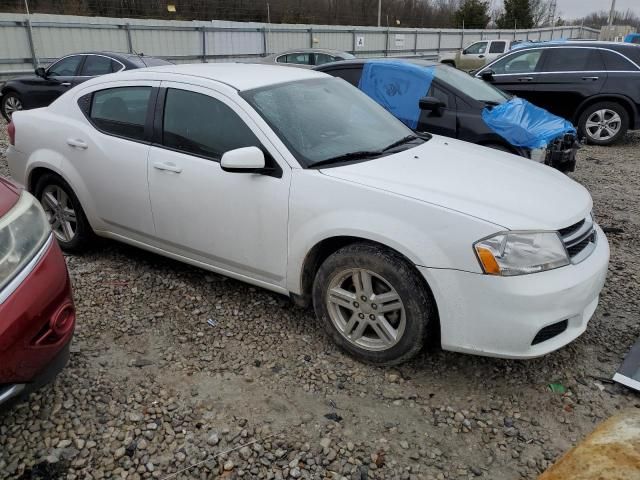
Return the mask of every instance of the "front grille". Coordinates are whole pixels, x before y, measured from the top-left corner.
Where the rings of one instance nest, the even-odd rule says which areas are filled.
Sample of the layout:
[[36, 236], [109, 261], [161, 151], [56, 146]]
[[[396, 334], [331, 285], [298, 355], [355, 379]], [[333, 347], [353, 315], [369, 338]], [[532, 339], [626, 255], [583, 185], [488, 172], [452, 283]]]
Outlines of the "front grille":
[[543, 328], [537, 333], [532, 342], [531, 345], [535, 345], [541, 343], [550, 339], [562, 333], [567, 329], [568, 325], [568, 320], [564, 320], [559, 322], [552, 324]]
[[572, 225], [561, 229], [560, 228], [559, 233], [570, 258], [574, 264], [582, 261], [588, 257], [596, 247], [597, 235], [594, 226], [592, 217], [590, 216]]

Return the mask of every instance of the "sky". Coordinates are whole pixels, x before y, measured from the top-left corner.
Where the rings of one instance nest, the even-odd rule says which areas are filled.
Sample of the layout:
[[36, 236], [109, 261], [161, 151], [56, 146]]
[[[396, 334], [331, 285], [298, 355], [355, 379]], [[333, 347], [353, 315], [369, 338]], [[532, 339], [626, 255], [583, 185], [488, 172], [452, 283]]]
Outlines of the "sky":
[[[563, 18], [569, 19], [582, 17], [594, 11], [609, 10], [611, 5], [611, 0], [557, 0], [557, 10]], [[630, 10], [640, 16], [640, 0], [616, 0], [616, 10], [621, 11]]]

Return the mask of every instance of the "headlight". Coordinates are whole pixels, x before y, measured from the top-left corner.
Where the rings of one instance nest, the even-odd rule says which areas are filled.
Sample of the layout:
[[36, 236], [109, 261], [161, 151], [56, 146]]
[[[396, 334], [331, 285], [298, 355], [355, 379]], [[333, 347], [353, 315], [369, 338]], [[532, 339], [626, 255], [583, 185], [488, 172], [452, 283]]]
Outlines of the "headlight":
[[570, 261], [563, 243], [557, 232], [503, 232], [477, 242], [473, 244], [484, 273], [493, 275], [510, 276], [534, 273], [553, 269], [568, 265]]
[[36, 254], [50, 235], [50, 226], [43, 211], [35, 198], [27, 192], [23, 191], [17, 203], [5, 216], [0, 218], [0, 291], [13, 279]]

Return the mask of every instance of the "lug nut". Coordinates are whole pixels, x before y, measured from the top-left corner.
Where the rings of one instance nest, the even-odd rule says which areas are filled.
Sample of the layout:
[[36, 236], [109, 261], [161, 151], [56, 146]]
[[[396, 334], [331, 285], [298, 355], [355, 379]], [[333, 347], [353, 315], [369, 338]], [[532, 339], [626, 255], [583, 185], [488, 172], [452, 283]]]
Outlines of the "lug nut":
[[359, 307], [359, 303], [358, 302], [354, 302], [353, 304], [355, 308], [358, 308]]
[[364, 303], [365, 302], [367, 301], [367, 297], [363, 295], [362, 297], [361, 295], [361, 299]]
[[371, 305], [373, 309], [377, 309], [377, 303], [376, 305], [375, 303]]
[[369, 316], [370, 320], [375, 320], [375, 315], [371, 314]]
[[362, 313], [360, 313], [359, 316], [360, 319], [364, 319], [364, 314]]

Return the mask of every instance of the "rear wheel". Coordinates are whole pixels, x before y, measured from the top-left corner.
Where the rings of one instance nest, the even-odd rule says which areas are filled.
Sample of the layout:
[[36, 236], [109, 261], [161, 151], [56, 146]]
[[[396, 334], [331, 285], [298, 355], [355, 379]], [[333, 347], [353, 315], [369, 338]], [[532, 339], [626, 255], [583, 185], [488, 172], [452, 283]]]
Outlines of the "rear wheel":
[[432, 300], [422, 280], [411, 264], [399, 254], [374, 244], [353, 244], [339, 250], [330, 256], [321, 266], [315, 278], [313, 289], [313, 300], [315, 311], [333, 340], [342, 348], [360, 360], [381, 365], [391, 365], [401, 363], [415, 356], [424, 345], [429, 324], [436, 316]]
[[37, 182], [34, 193], [36, 197], [40, 202], [45, 212], [57, 241], [63, 250], [74, 253], [84, 250], [90, 242], [93, 232], [78, 199], [71, 188], [62, 178], [54, 174], [50, 173], [42, 176]]
[[629, 116], [627, 110], [620, 104], [613, 102], [600, 102], [586, 108], [581, 115], [578, 122], [578, 126], [581, 136], [586, 138], [587, 143], [606, 146], [614, 143], [624, 136], [628, 130], [629, 122]]
[[3, 116], [7, 121], [11, 121], [11, 116], [15, 111], [19, 111], [23, 109], [23, 103], [21, 98], [19, 94], [11, 91], [3, 95], [0, 104], [0, 110]]

